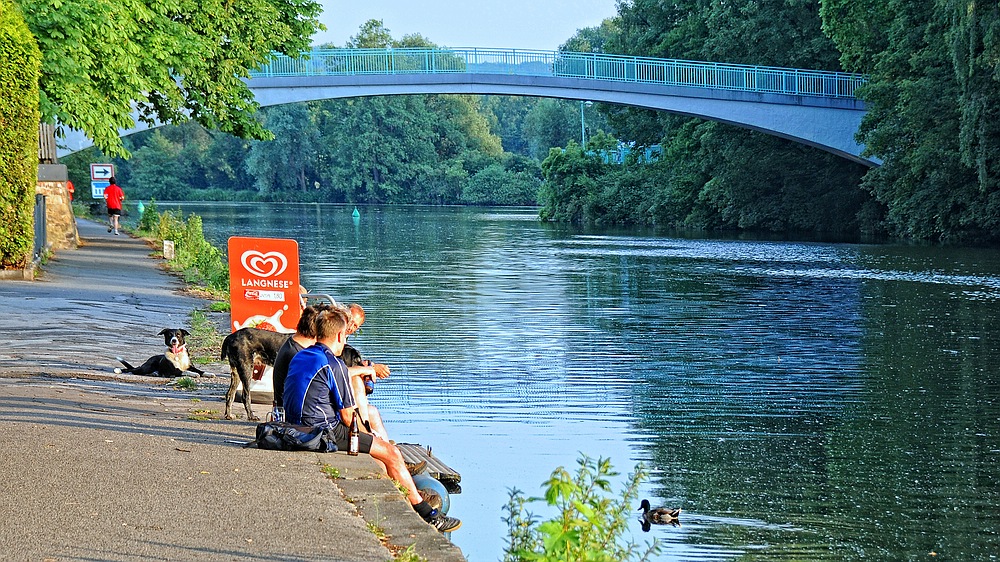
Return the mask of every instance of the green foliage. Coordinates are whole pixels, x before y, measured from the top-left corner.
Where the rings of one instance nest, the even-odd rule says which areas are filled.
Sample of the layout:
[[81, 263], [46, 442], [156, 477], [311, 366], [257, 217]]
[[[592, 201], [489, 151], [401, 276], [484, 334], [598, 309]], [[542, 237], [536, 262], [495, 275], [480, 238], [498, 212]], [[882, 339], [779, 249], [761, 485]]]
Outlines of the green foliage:
[[566, 149], [553, 148], [542, 164], [544, 182], [540, 198], [543, 207], [540, 212], [540, 217], [544, 220], [551, 220], [561, 222], [581, 223], [591, 220], [588, 212], [598, 189], [597, 178], [602, 175], [600, 158], [593, 154], [585, 154], [579, 145], [571, 141]]
[[397, 562], [427, 562], [427, 558], [416, 553], [415, 548], [415, 544], [411, 544], [403, 551], [397, 555], [394, 559]]
[[155, 199], [151, 199], [148, 204], [144, 204], [144, 211], [141, 216], [139, 221], [138, 228], [139, 232], [144, 233], [151, 233], [159, 226], [160, 218]]
[[493, 164], [480, 171], [470, 178], [462, 193], [462, 201], [467, 204], [478, 205], [533, 205], [537, 203], [541, 180], [525, 172], [510, 171], [499, 164]]
[[273, 140], [252, 142], [246, 160], [246, 168], [249, 175], [255, 179], [254, 184], [260, 194], [265, 195], [273, 190], [307, 192], [314, 189], [308, 178], [315, 177], [316, 155], [318, 149], [319, 134], [315, 126], [310, 122], [312, 117], [307, 106], [303, 104], [290, 104], [267, 109], [263, 112], [265, 125], [276, 135]]
[[931, 3], [914, 0], [857, 3], [829, 0], [823, 1], [824, 29], [838, 42], [846, 65], [870, 72], [871, 81], [861, 94], [870, 106], [859, 135], [867, 150], [883, 160], [883, 165], [866, 175], [864, 185], [887, 210], [886, 224], [892, 234], [913, 239], [959, 242], [1000, 242], [1000, 64], [1000, 8], [996, 4], [947, 0]]
[[217, 351], [221, 348], [224, 336], [218, 329], [217, 325], [204, 311], [195, 309], [190, 312], [190, 334], [187, 339], [187, 347], [192, 360], [202, 364], [206, 364], [214, 360], [217, 355]]
[[[508, 525], [508, 543], [505, 549], [504, 562], [539, 561], [597, 561], [618, 562], [647, 559], [659, 552], [659, 543], [655, 540], [644, 549], [626, 538], [629, 522], [638, 494], [638, 487], [647, 476], [640, 464], [631, 476], [617, 499], [612, 499], [610, 479], [618, 475], [612, 468], [609, 458], [595, 460], [583, 455], [578, 462], [580, 466], [575, 475], [561, 467], [556, 469], [545, 484], [545, 498], [525, 498], [520, 490], [511, 490], [504, 520]], [[556, 516], [549, 520], [541, 521], [527, 510], [528, 504], [543, 501], [557, 510]]]
[[[182, 273], [188, 282], [203, 286], [214, 295], [224, 299], [229, 290], [229, 275], [228, 264], [223, 253], [204, 238], [201, 217], [192, 214], [185, 220], [181, 214], [169, 211], [157, 214], [154, 201], [145, 210], [140, 226], [139, 233], [153, 238], [160, 243], [164, 240], [174, 241], [174, 259], [167, 261], [170, 267]], [[148, 230], [144, 226], [152, 226]]]
[[529, 144], [531, 155], [541, 159], [545, 157], [550, 148], [566, 146], [570, 141], [580, 142], [581, 133], [579, 107], [577, 103], [566, 102], [552, 99], [543, 99], [536, 104], [525, 118], [524, 128]]
[[[615, 136], [641, 152], [642, 147], [660, 143], [663, 151], [659, 162], [644, 164], [633, 159], [623, 165], [581, 169], [582, 177], [571, 178], [572, 154], [550, 162], [549, 170], [561, 172], [552, 178], [547, 175], [542, 218], [601, 224], [647, 224], [711, 230], [730, 229], [781, 232], [815, 232], [851, 235], [879, 230], [880, 209], [859, 185], [866, 169], [833, 155], [761, 133], [710, 122], [634, 108], [600, 106], [614, 130], [614, 136], [590, 135], [587, 149], [610, 149]], [[619, 4], [619, 18], [596, 35], [580, 33], [574, 40], [583, 44], [591, 35], [602, 38], [602, 49], [625, 54], [804, 68], [837, 69], [839, 55], [831, 40], [822, 34], [818, 5], [811, 0], [740, 0], [722, 3], [687, 0], [664, 4], [655, 0], [633, 0]]]
[[182, 178], [185, 174], [184, 168], [178, 157], [181, 150], [181, 146], [168, 140], [159, 130], [155, 130], [151, 134], [148, 144], [133, 153], [133, 158], [129, 175], [129, 182], [143, 186], [143, 196], [165, 200], [180, 200], [185, 198], [188, 189]]
[[178, 389], [192, 391], [198, 388], [197, 382], [191, 377], [187, 376], [182, 376], [184, 377], [180, 377], [173, 383]]
[[23, 268], [30, 258], [33, 242], [33, 213], [37, 168], [39, 108], [38, 80], [41, 55], [17, 7], [8, 0], [0, 0], [0, 177], [4, 178], [0, 186], [0, 269]]
[[605, 45], [621, 32], [618, 30], [619, 18], [606, 18], [599, 26], [580, 29], [568, 40], [558, 47], [560, 51], [588, 53], [593, 52], [605, 52]]
[[391, 33], [384, 25], [382, 20], [371, 19], [363, 23], [359, 30], [358, 34], [350, 38], [345, 46], [348, 48], [384, 48], [392, 46], [393, 40]]
[[294, 56], [309, 45], [309, 39], [320, 26], [317, 19], [322, 6], [313, 0], [242, 0], [238, 2], [183, 2], [176, 0], [78, 0], [40, 1], [18, 0], [30, 29], [36, 37], [43, 55], [41, 109], [44, 118], [86, 132], [104, 152], [114, 155], [128, 155], [116, 130], [133, 126], [132, 108], [138, 109], [139, 120], [147, 123], [191, 120], [238, 136], [262, 139], [270, 137], [253, 115], [258, 107], [244, 81], [249, 70], [267, 61], [274, 50]]

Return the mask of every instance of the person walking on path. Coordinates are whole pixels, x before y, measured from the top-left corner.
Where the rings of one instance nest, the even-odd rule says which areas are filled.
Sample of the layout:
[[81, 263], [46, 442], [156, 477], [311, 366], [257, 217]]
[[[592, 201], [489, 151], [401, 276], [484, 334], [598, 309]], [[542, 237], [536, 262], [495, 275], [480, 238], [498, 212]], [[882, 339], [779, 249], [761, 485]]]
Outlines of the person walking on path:
[[115, 177], [111, 177], [109, 185], [104, 189], [104, 197], [107, 203], [107, 209], [109, 221], [109, 225], [108, 232], [114, 232], [115, 236], [119, 234], [119, 227], [120, 217], [122, 213], [122, 206], [125, 196], [121, 188], [117, 185]]

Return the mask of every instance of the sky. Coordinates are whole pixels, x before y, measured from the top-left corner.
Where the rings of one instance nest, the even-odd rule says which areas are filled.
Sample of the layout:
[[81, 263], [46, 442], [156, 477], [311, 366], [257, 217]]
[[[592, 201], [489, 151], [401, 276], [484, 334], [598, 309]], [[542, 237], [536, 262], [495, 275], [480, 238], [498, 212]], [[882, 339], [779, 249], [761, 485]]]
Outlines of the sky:
[[324, 10], [319, 19], [328, 29], [314, 36], [312, 44], [332, 43], [336, 46], [343, 46], [351, 36], [356, 35], [361, 25], [369, 19], [380, 19], [396, 40], [416, 32], [438, 45], [448, 47], [481, 47], [555, 50], [579, 29], [598, 25], [605, 19], [616, 15], [616, 0], [362, 0], [358, 1], [320, 0]]

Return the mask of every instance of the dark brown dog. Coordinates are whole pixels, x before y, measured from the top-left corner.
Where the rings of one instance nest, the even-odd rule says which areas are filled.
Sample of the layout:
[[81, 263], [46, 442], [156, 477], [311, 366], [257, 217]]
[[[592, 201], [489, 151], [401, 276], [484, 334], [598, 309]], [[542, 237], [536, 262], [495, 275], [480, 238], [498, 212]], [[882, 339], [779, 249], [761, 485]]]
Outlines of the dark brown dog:
[[137, 375], [148, 376], [152, 375], [173, 378], [181, 376], [184, 371], [191, 371], [200, 376], [206, 373], [193, 365], [186, 349], [185, 337], [190, 333], [183, 329], [166, 329], [162, 330], [158, 335], [164, 335], [164, 342], [168, 349], [165, 353], [151, 357], [138, 367], [133, 366], [120, 357], [115, 358], [127, 368], [115, 368], [115, 373], [129, 373]]
[[236, 419], [231, 410], [238, 387], [242, 382], [243, 390], [242, 399], [249, 421], [259, 421], [259, 417], [252, 412], [249, 388], [252, 382], [254, 361], [273, 367], [277, 353], [283, 344], [292, 335], [254, 328], [243, 328], [224, 338], [220, 357], [224, 360], [228, 358], [231, 369], [231, 383], [226, 395], [224, 418], [229, 420]]

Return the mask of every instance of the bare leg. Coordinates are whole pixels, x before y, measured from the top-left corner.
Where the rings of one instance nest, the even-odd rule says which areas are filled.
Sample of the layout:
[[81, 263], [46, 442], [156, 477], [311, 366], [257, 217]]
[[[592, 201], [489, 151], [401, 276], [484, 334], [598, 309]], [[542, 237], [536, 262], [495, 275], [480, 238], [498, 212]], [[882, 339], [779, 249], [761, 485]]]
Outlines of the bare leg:
[[384, 440], [389, 442], [389, 438], [381, 417], [379, 410], [373, 405], [369, 404], [368, 407], [370, 425], [374, 434]]
[[407, 469], [402, 455], [396, 447], [386, 441], [375, 439], [372, 443], [370, 454], [373, 458], [383, 463], [386, 468], [387, 474], [406, 489], [407, 498], [411, 505], [415, 505], [423, 501]]
[[360, 376], [352, 376], [351, 381], [352, 389], [357, 407], [362, 419], [366, 421], [371, 428], [373, 434], [387, 442], [389, 439], [380, 415], [375, 406], [369, 404], [365, 391], [363, 378]]

